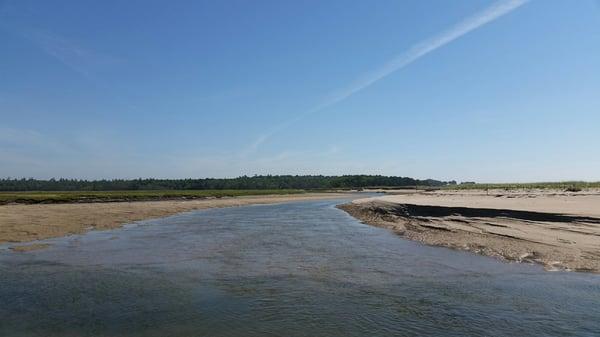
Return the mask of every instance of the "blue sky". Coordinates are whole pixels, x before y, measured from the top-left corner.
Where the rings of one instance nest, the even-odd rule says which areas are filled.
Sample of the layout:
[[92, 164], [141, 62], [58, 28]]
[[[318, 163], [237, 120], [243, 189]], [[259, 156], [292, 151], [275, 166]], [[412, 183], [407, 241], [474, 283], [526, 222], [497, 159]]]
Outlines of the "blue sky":
[[49, 178], [220, 177], [260, 174], [376, 174], [493, 182], [565, 180], [569, 179], [600, 180], [600, 1], [415, 1], [54, 1], [0, 0], [0, 176]]

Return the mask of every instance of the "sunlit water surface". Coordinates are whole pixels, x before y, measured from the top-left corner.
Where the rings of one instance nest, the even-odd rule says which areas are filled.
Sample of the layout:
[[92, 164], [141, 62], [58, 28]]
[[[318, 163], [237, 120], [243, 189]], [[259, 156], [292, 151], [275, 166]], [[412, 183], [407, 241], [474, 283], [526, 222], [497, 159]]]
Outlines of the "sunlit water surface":
[[539, 266], [505, 263], [472, 254], [421, 245], [401, 238], [386, 230], [362, 224], [333, 206], [345, 200], [300, 202], [198, 211], [140, 223], [120, 229], [50, 240], [53, 245], [50, 249], [27, 253], [15, 253], [5, 249], [0, 250], [0, 336], [388, 336], [600, 336], [600, 275], [543, 271]]

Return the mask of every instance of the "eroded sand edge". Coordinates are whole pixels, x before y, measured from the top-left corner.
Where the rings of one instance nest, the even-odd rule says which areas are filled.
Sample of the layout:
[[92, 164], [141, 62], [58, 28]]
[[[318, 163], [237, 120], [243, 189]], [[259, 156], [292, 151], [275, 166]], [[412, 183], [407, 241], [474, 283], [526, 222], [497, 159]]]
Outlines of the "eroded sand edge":
[[562, 269], [579, 271], [600, 272], [600, 195], [594, 193], [574, 194], [544, 191], [531, 191], [527, 193], [490, 193], [489, 192], [452, 193], [444, 192], [422, 193], [409, 193], [357, 200], [339, 207], [365, 223], [390, 229], [406, 238], [427, 244], [464, 250], [512, 261], [541, 263], [548, 269]]

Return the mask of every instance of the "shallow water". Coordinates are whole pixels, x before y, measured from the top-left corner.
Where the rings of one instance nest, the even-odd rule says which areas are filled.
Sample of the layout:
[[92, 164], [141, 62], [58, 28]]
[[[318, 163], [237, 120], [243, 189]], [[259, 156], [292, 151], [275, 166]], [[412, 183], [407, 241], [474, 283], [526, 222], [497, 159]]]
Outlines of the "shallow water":
[[53, 248], [27, 253], [0, 250], [0, 336], [378, 336], [600, 336], [600, 275], [544, 271], [537, 265], [504, 263], [488, 258], [442, 248], [424, 246], [401, 238], [386, 230], [362, 224], [333, 206], [343, 200], [302, 202], [197, 211], [140, 223], [120, 229], [50, 240]]

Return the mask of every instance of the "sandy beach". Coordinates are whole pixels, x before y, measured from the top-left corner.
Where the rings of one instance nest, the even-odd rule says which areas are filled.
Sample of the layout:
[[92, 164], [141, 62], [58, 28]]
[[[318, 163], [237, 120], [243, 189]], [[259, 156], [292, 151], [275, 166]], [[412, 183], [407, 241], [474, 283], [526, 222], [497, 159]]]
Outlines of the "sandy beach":
[[507, 191], [442, 191], [418, 193], [411, 192], [357, 200], [339, 207], [363, 222], [390, 229], [406, 238], [428, 244], [470, 251], [511, 261], [541, 263], [548, 269], [560, 269], [600, 273], [600, 191], [592, 190], [575, 193], [547, 190]]
[[[0, 244], [11, 243], [20, 243], [75, 234], [79, 234], [92, 230], [102, 230], [115, 228], [125, 224], [147, 219], [163, 217], [183, 212], [210, 208], [239, 206], [257, 204], [268, 204], [295, 201], [340, 198], [349, 195], [342, 193], [307, 193], [301, 194], [255, 196], [224, 198], [211, 198], [185, 201], [181, 200], [126, 202], [83, 203], [51, 204], [24, 204], [0, 205]], [[48, 245], [32, 244], [34, 245], [18, 245], [11, 248], [17, 251], [23, 251], [44, 248]]]

